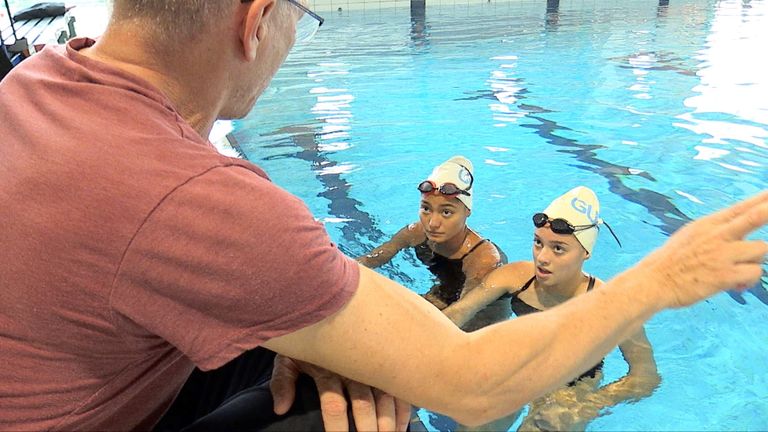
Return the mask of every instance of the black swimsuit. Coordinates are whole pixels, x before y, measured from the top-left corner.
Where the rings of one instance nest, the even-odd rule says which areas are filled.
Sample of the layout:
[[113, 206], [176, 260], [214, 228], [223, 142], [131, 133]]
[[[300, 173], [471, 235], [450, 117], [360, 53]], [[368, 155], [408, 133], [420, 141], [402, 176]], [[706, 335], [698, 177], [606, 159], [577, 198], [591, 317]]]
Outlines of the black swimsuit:
[[[482, 239], [460, 258], [452, 259], [436, 253], [429, 247], [426, 240], [422, 243], [414, 247], [416, 256], [422, 263], [426, 265], [430, 272], [438, 278], [438, 286], [433, 292], [440, 300], [449, 305], [459, 300], [466, 280], [466, 276], [463, 269], [463, 260], [481, 245], [490, 240]], [[501, 256], [501, 264], [507, 264], [507, 257], [496, 245], [491, 242], [496, 248]]]
[[[513, 312], [518, 316], [519, 316], [542, 311], [526, 303], [518, 297], [520, 296], [518, 295], [530, 287], [535, 279], [535, 275], [521, 288], [514, 293], [510, 294], [509, 293], [504, 296], [511, 298], [510, 303]], [[585, 378], [594, 378], [602, 369], [605, 360], [601, 360], [598, 364], [568, 384], [568, 386], [573, 386], [578, 381]], [[592, 276], [589, 276], [587, 291], [592, 290], [595, 284], [596, 279]]]

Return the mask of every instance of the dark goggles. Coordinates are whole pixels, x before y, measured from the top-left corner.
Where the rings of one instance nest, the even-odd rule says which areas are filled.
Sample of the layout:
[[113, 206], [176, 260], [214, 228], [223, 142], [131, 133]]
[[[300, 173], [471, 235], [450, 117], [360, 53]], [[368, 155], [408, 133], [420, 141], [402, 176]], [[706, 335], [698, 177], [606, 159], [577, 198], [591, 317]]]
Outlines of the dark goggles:
[[453, 183], [445, 183], [437, 187], [433, 182], [429, 180], [425, 180], [418, 185], [418, 190], [422, 193], [430, 193], [436, 190], [440, 193], [444, 195], [453, 196], [461, 194], [463, 195], [472, 196], [468, 191], [461, 189]]
[[[544, 213], [537, 213], [533, 215], [533, 223], [536, 228], [541, 228], [545, 226], [549, 223], [550, 228], [554, 233], [567, 235], [569, 234], [573, 234], [578, 231], [581, 231], [595, 227], [599, 230], [598, 223], [586, 225], [572, 225], [567, 220], [560, 218], [551, 219]], [[622, 246], [619, 240], [609, 225], [603, 221], [603, 222], [608, 228], [611, 234], [620, 246]]]

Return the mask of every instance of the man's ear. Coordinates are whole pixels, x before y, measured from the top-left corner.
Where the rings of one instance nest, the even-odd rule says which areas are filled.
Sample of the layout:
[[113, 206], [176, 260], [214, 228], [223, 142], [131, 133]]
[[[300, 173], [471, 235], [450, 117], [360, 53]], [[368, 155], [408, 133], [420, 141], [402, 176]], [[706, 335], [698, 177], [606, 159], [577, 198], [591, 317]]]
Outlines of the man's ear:
[[241, 29], [240, 33], [245, 59], [250, 62], [255, 60], [258, 49], [259, 43], [265, 35], [264, 21], [274, 8], [276, 0], [254, 0], [242, 5], [242, 7], [247, 8], [244, 12], [244, 16], [241, 22]]

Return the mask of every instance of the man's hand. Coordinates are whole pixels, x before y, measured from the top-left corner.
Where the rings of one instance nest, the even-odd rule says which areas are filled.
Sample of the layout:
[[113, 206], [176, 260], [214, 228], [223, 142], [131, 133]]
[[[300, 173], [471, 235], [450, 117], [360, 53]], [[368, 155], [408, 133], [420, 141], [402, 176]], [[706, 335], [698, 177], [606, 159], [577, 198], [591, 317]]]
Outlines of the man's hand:
[[764, 192], [735, 205], [690, 223], [674, 234], [664, 246], [651, 254], [632, 270], [624, 273], [628, 276], [637, 272], [647, 275], [655, 275], [659, 280], [654, 285], [665, 290], [657, 293], [662, 307], [682, 307], [691, 305], [720, 291], [733, 288], [742, 290], [753, 286], [760, 278], [764, 261], [768, 252], [768, 243], [762, 240], [746, 241], [746, 236], [768, 223], [768, 192]]
[[295, 399], [296, 381], [300, 373], [305, 373], [313, 378], [318, 388], [325, 431], [338, 431], [345, 432], [349, 430], [347, 411], [347, 399], [344, 393], [345, 388], [351, 401], [354, 420], [357, 430], [364, 432], [373, 431], [406, 431], [412, 408], [409, 404], [371, 387], [342, 377], [332, 372], [308, 363], [277, 355], [274, 362], [273, 374], [270, 387], [274, 400], [274, 412], [280, 416], [289, 410]]

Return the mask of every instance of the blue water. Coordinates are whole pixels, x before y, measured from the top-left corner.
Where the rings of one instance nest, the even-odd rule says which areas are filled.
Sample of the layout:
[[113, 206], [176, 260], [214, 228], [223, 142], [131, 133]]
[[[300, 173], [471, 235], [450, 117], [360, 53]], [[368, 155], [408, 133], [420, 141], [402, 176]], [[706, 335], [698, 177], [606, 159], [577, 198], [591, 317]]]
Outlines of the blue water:
[[[304, 199], [342, 249], [353, 256], [365, 252], [417, 218], [418, 196], [415, 186], [434, 165], [457, 153], [471, 158], [476, 167], [475, 202], [469, 225], [499, 244], [513, 260], [530, 259], [530, 215], [573, 186], [583, 183], [598, 192], [603, 214], [625, 244], [620, 248], [603, 234], [585, 270], [608, 280], [663, 243], [680, 225], [766, 188], [768, 175], [768, 67], [765, 44], [768, 39], [768, 1], [675, 1], [667, 7], [653, 1], [597, 2], [547, 2], [543, 1], [428, 6], [424, 13], [402, 9], [326, 12], [326, 22], [309, 46], [297, 47], [251, 114], [235, 124], [233, 134], [246, 156], [269, 172], [273, 180]], [[745, 294], [724, 293], [687, 310], [662, 312], [645, 325], [664, 381], [654, 395], [637, 403], [619, 405], [589, 425], [589, 430], [768, 430], [768, 277]], [[421, 293], [430, 286], [429, 274], [403, 253], [381, 271]], [[606, 381], [620, 377], [627, 368], [617, 350], [606, 361]], [[755, 236], [768, 239], [764, 229]]]

